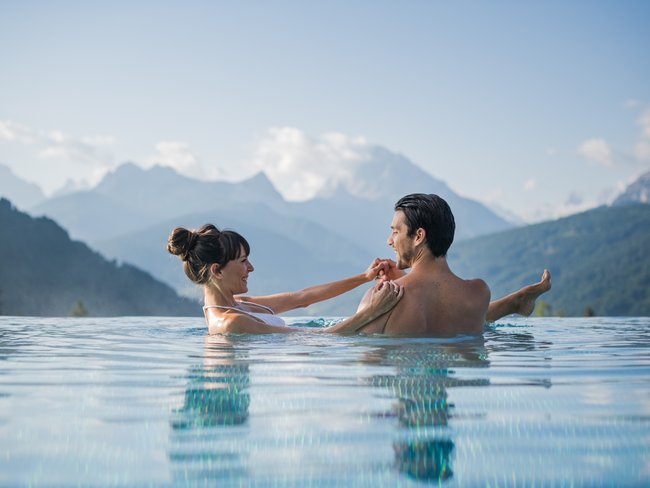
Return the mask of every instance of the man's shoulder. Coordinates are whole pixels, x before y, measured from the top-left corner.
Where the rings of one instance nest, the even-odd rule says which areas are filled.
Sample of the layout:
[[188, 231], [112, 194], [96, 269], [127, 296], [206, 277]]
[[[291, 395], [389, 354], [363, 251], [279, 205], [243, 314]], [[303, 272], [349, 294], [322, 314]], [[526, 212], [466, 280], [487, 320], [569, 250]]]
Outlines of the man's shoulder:
[[489, 301], [491, 294], [490, 288], [485, 281], [479, 278], [474, 278], [476, 279], [465, 280], [472, 293], [478, 297], [485, 298]]

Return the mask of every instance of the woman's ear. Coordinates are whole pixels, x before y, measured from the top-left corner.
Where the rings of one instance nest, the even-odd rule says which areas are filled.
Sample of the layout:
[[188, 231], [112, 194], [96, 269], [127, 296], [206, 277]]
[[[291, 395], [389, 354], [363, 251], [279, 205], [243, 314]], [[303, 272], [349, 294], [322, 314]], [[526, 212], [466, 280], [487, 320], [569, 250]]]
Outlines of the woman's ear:
[[220, 278], [221, 276], [220, 266], [216, 263], [214, 263], [210, 265], [210, 273], [213, 277]]

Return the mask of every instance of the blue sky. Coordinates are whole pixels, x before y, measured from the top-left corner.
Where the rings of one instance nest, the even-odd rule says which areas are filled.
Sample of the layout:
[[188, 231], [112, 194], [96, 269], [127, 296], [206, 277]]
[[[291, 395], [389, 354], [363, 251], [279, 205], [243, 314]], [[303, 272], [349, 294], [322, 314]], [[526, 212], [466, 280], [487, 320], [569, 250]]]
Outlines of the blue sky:
[[404, 155], [461, 194], [504, 208], [532, 222], [606, 202], [621, 188], [650, 167], [650, 1], [403, 1], [237, 1], [133, 2], [0, 1], [0, 163], [52, 193], [68, 179], [96, 182], [105, 172], [127, 160], [143, 165], [168, 164], [187, 174], [205, 178], [242, 179], [263, 168], [274, 174], [285, 148], [294, 171], [301, 171], [300, 158], [331, 154], [321, 167], [347, 164], [342, 153], [361, 144], [378, 145]]

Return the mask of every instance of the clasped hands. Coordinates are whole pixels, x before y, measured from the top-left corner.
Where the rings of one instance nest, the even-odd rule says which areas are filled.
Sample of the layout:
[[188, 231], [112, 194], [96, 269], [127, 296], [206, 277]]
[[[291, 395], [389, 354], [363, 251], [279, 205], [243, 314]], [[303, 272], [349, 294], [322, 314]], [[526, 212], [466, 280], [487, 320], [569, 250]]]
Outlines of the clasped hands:
[[393, 281], [405, 276], [406, 273], [398, 268], [396, 262], [390, 259], [385, 259], [375, 258], [366, 271], [365, 274], [369, 281], [373, 279], [382, 282]]

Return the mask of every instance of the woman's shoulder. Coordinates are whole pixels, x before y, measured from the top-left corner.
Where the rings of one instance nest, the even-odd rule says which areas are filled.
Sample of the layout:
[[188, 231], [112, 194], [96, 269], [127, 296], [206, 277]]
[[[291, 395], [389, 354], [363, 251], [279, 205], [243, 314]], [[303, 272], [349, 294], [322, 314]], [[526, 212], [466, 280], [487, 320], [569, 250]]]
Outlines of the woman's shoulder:
[[275, 314], [275, 312], [268, 306], [257, 303], [254, 301], [254, 297], [239, 297], [238, 302], [239, 306], [247, 312], [260, 313]]
[[[216, 308], [209, 307], [211, 312], [207, 314], [207, 322], [211, 333], [232, 333], [234, 328], [236, 328], [242, 317], [247, 317], [244, 313], [233, 308]], [[213, 332], [214, 329], [217, 332]]]

